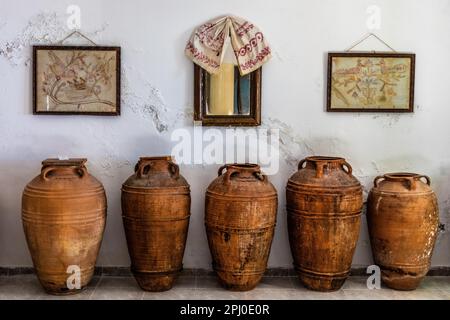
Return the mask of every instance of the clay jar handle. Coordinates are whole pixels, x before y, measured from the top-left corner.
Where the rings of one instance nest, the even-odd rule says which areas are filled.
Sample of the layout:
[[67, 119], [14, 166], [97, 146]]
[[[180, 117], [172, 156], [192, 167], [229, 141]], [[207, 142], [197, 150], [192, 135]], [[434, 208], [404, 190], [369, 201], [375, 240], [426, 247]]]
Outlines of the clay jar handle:
[[226, 167], [227, 169], [224, 176], [224, 183], [227, 185], [229, 185], [231, 181], [231, 177], [232, 175], [240, 172], [240, 170], [236, 168], [235, 168]]
[[306, 158], [302, 160], [298, 163], [298, 170], [304, 169], [303, 165], [307, 162], [307, 159]]
[[424, 175], [413, 175], [415, 176], [410, 176], [402, 177], [402, 180], [406, 182], [408, 186], [409, 190], [415, 190], [417, 186], [417, 182], [421, 179], [424, 178], [426, 179], [426, 183], [429, 185], [431, 184], [431, 180], [428, 176]]
[[423, 179], [425, 179], [428, 186], [431, 186], [431, 178], [429, 176], [425, 175], [420, 175], [419, 179], [425, 178]]
[[[137, 177], [140, 178], [145, 178], [149, 175], [144, 173], [146, 168], [151, 168], [153, 165], [154, 160], [151, 159], [147, 160], [139, 161], [135, 168], [135, 172], [137, 173]], [[179, 177], [179, 166], [173, 162], [169, 160], [166, 162], [169, 164], [169, 168], [170, 174], [176, 179], [180, 178]]]
[[[411, 190], [415, 190], [417, 181], [421, 179], [425, 179], [428, 186], [432, 185], [431, 184], [431, 180], [429, 176], [424, 175], [420, 175], [418, 176], [408, 176], [397, 178], [401, 181], [402, 181], [406, 182], [408, 187]], [[374, 180], [374, 187], [378, 187], [381, 180], [385, 180], [387, 176], [383, 175], [379, 175], [381, 176], [377, 176]]]
[[374, 179], [373, 184], [374, 182], [374, 187], [376, 187], [376, 189], [379, 185], [380, 180], [385, 180], [385, 179], [384, 175], [379, 175], [381, 176], [378, 176]]
[[175, 179], [178, 179], [180, 175], [179, 174], [179, 166], [173, 162], [172, 161], [168, 161], [170, 170], [172, 175]]
[[[350, 164], [344, 160], [342, 164], [341, 165], [342, 169], [349, 175], [352, 175], [352, 168]], [[347, 169], [347, 170], [345, 169], [346, 167]]]
[[65, 166], [63, 167], [59, 166], [55, 166], [49, 165], [51, 166], [46, 166], [42, 168], [40, 177], [45, 181], [49, 181], [50, 179], [49, 174], [54, 171], [56, 171], [62, 168], [71, 168], [75, 170], [81, 178], [85, 177], [87, 174], [87, 169], [84, 165], [80, 166]]
[[144, 174], [146, 168], [150, 168], [152, 165], [152, 161], [150, 160], [146, 160], [142, 161], [139, 161], [137, 165], [136, 166], [135, 171], [137, 175], [137, 178], [143, 178], [147, 177], [147, 174]]
[[254, 176], [258, 179], [263, 182], [267, 182], [267, 176], [265, 175], [260, 171], [256, 172], [254, 172]]
[[221, 176], [223, 174], [223, 170], [226, 169], [229, 165], [226, 164], [222, 166], [218, 169], [218, 176]]
[[[237, 174], [241, 172], [241, 169], [237, 167], [233, 167], [233, 165], [224, 165], [219, 168], [218, 172], [218, 176], [220, 176], [223, 174], [223, 170], [226, 169], [226, 171], [224, 175], [224, 182], [227, 186], [228, 185], [230, 184], [232, 175]], [[267, 182], [267, 177], [261, 173], [261, 171], [259, 167], [255, 167], [253, 170], [252, 174], [259, 180], [263, 182]], [[244, 169], [248, 171], [248, 168]]]

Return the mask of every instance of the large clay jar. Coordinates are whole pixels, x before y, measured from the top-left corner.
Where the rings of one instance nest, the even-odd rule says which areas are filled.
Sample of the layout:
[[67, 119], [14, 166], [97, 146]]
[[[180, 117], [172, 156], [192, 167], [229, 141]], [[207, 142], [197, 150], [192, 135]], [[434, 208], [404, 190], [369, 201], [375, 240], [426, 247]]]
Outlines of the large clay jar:
[[358, 181], [352, 174], [352, 167], [342, 158], [313, 156], [300, 161], [297, 172], [289, 179], [286, 189], [289, 239], [291, 250], [294, 260], [294, 266], [302, 283], [309, 289], [320, 291], [331, 291], [338, 290], [344, 283], [350, 271], [353, 256], [359, 235], [360, 225], [360, 218], [363, 204], [362, 187]]
[[375, 263], [380, 267], [382, 280], [390, 288], [401, 290], [412, 290], [416, 288], [428, 271], [434, 246], [438, 231], [439, 221], [438, 207], [436, 197], [430, 186], [430, 180], [427, 176], [411, 173], [391, 173], [375, 178], [374, 186], [369, 195], [367, 215], [370, 238]]
[[92, 277], [106, 222], [106, 198], [103, 186], [99, 181], [89, 174], [85, 166], [86, 159], [72, 159], [66, 160], [48, 159], [42, 162], [41, 174], [36, 177], [25, 187], [22, 200], [22, 216], [24, 231], [36, 272], [41, 284], [48, 293], [57, 295], [75, 293], [86, 287]]
[[234, 164], [223, 166], [219, 169], [218, 176], [207, 188], [205, 204], [205, 223], [209, 246], [213, 262], [213, 268], [217, 275], [220, 283], [227, 289], [238, 291], [252, 290], [259, 282], [266, 269], [275, 227], [277, 208], [277, 192], [266, 176], [262, 174], [259, 166], [254, 164]]
[[163, 291], [171, 288], [177, 275], [182, 269], [182, 263], [188, 231], [190, 212], [190, 188], [188, 183], [179, 173], [179, 167], [172, 161], [171, 156], [165, 157], [141, 157], [135, 168], [135, 173], [122, 185], [122, 202], [123, 220], [131, 263], [131, 269], [140, 287], [147, 291]]

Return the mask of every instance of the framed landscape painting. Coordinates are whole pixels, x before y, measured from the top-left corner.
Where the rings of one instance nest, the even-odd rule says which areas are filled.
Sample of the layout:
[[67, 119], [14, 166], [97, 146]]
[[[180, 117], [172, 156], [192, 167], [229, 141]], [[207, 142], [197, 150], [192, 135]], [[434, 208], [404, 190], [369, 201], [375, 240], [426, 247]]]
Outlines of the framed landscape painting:
[[413, 112], [414, 96], [415, 54], [403, 53], [365, 53], [348, 52], [344, 53], [328, 53], [327, 102], [327, 111], [332, 112]]
[[120, 47], [80, 46], [33, 46], [33, 114], [75, 114], [98, 115], [120, 115]]

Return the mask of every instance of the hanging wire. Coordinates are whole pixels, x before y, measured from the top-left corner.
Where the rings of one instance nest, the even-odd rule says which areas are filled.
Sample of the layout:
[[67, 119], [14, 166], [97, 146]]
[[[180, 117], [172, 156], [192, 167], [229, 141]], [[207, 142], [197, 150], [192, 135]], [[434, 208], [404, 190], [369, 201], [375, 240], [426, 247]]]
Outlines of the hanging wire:
[[74, 31], [58, 42], [58, 44], [63, 44], [64, 41], [71, 37], [75, 35], [77, 35], [87, 40], [95, 46], [97, 46], [97, 44], [92, 40], [77, 30]]
[[368, 34], [364, 36], [361, 40], [358, 41], [349, 48], [345, 50], [345, 52], [349, 52], [350, 51], [358, 45], [360, 44], [369, 38], [373, 36], [374, 37], [391, 50], [391, 51], [396, 52], [398, 52], [394, 49], [379, 37], [373, 33], [368, 33]]

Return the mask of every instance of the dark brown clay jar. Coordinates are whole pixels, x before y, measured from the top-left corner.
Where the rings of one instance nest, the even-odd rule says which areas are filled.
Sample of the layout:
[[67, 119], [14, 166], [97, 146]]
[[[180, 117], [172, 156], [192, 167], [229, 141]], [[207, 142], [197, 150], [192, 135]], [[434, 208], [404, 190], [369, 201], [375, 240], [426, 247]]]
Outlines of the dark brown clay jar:
[[233, 164], [223, 166], [219, 169], [218, 177], [207, 187], [205, 205], [205, 223], [209, 246], [213, 262], [213, 268], [217, 275], [220, 283], [229, 290], [244, 291], [253, 289], [259, 282], [266, 269], [275, 227], [277, 208], [277, 192], [266, 176], [262, 174], [259, 166], [254, 164]]
[[390, 173], [375, 178], [373, 187], [369, 194], [367, 216], [370, 237], [373, 255], [376, 264], [380, 267], [382, 280], [390, 288], [401, 290], [412, 290], [416, 288], [429, 270], [433, 250], [438, 232], [439, 222], [439, 216], [436, 196], [430, 186], [430, 177], [413, 173]]
[[[22, 218], [25, 235], [37, 275], [41, 284], [48, 293], [58, 295], [76, 293], [86, 287], [92, 277], [106, 222], [106, 198], [103, 186], [99, 181], [89, 174], [85, 166], [86, 159], [71, 159], [67, 160], [47, 159], [42, 164], [41, 174], [36, 177], [25, 187], [22, 200]], [[80, 282], [78, 287], [76, 276], [78, 269], [80, 273]]]
[[287, 200], [288, 224], [289, 240], [295, 268], [302, 283], [309, 289], [320, 291], [332, 291], [340, 289], [349, 273], [360, 230], [360, 219], [363, 203], [362, 188], [359, 182], [352, 174], [352, 167], [342, 158], [313, 156], [300, 161], [297, 172], [291, 176], [287, 184], [286, 194]]
[[182, 264], [188, 230], [190, 213], [190, 188], [188, 183], [179, 173], [179, 167], [173, 162], [171, 156], [165, 157], [141, 157], [135, 168], [135, 173], [122, 185], [122, 204], [123, 220], [131, 263], [131, 269], [140, 287], [147, 291], [165, 291], [171, 288], [177, 276], [182, 269]]

